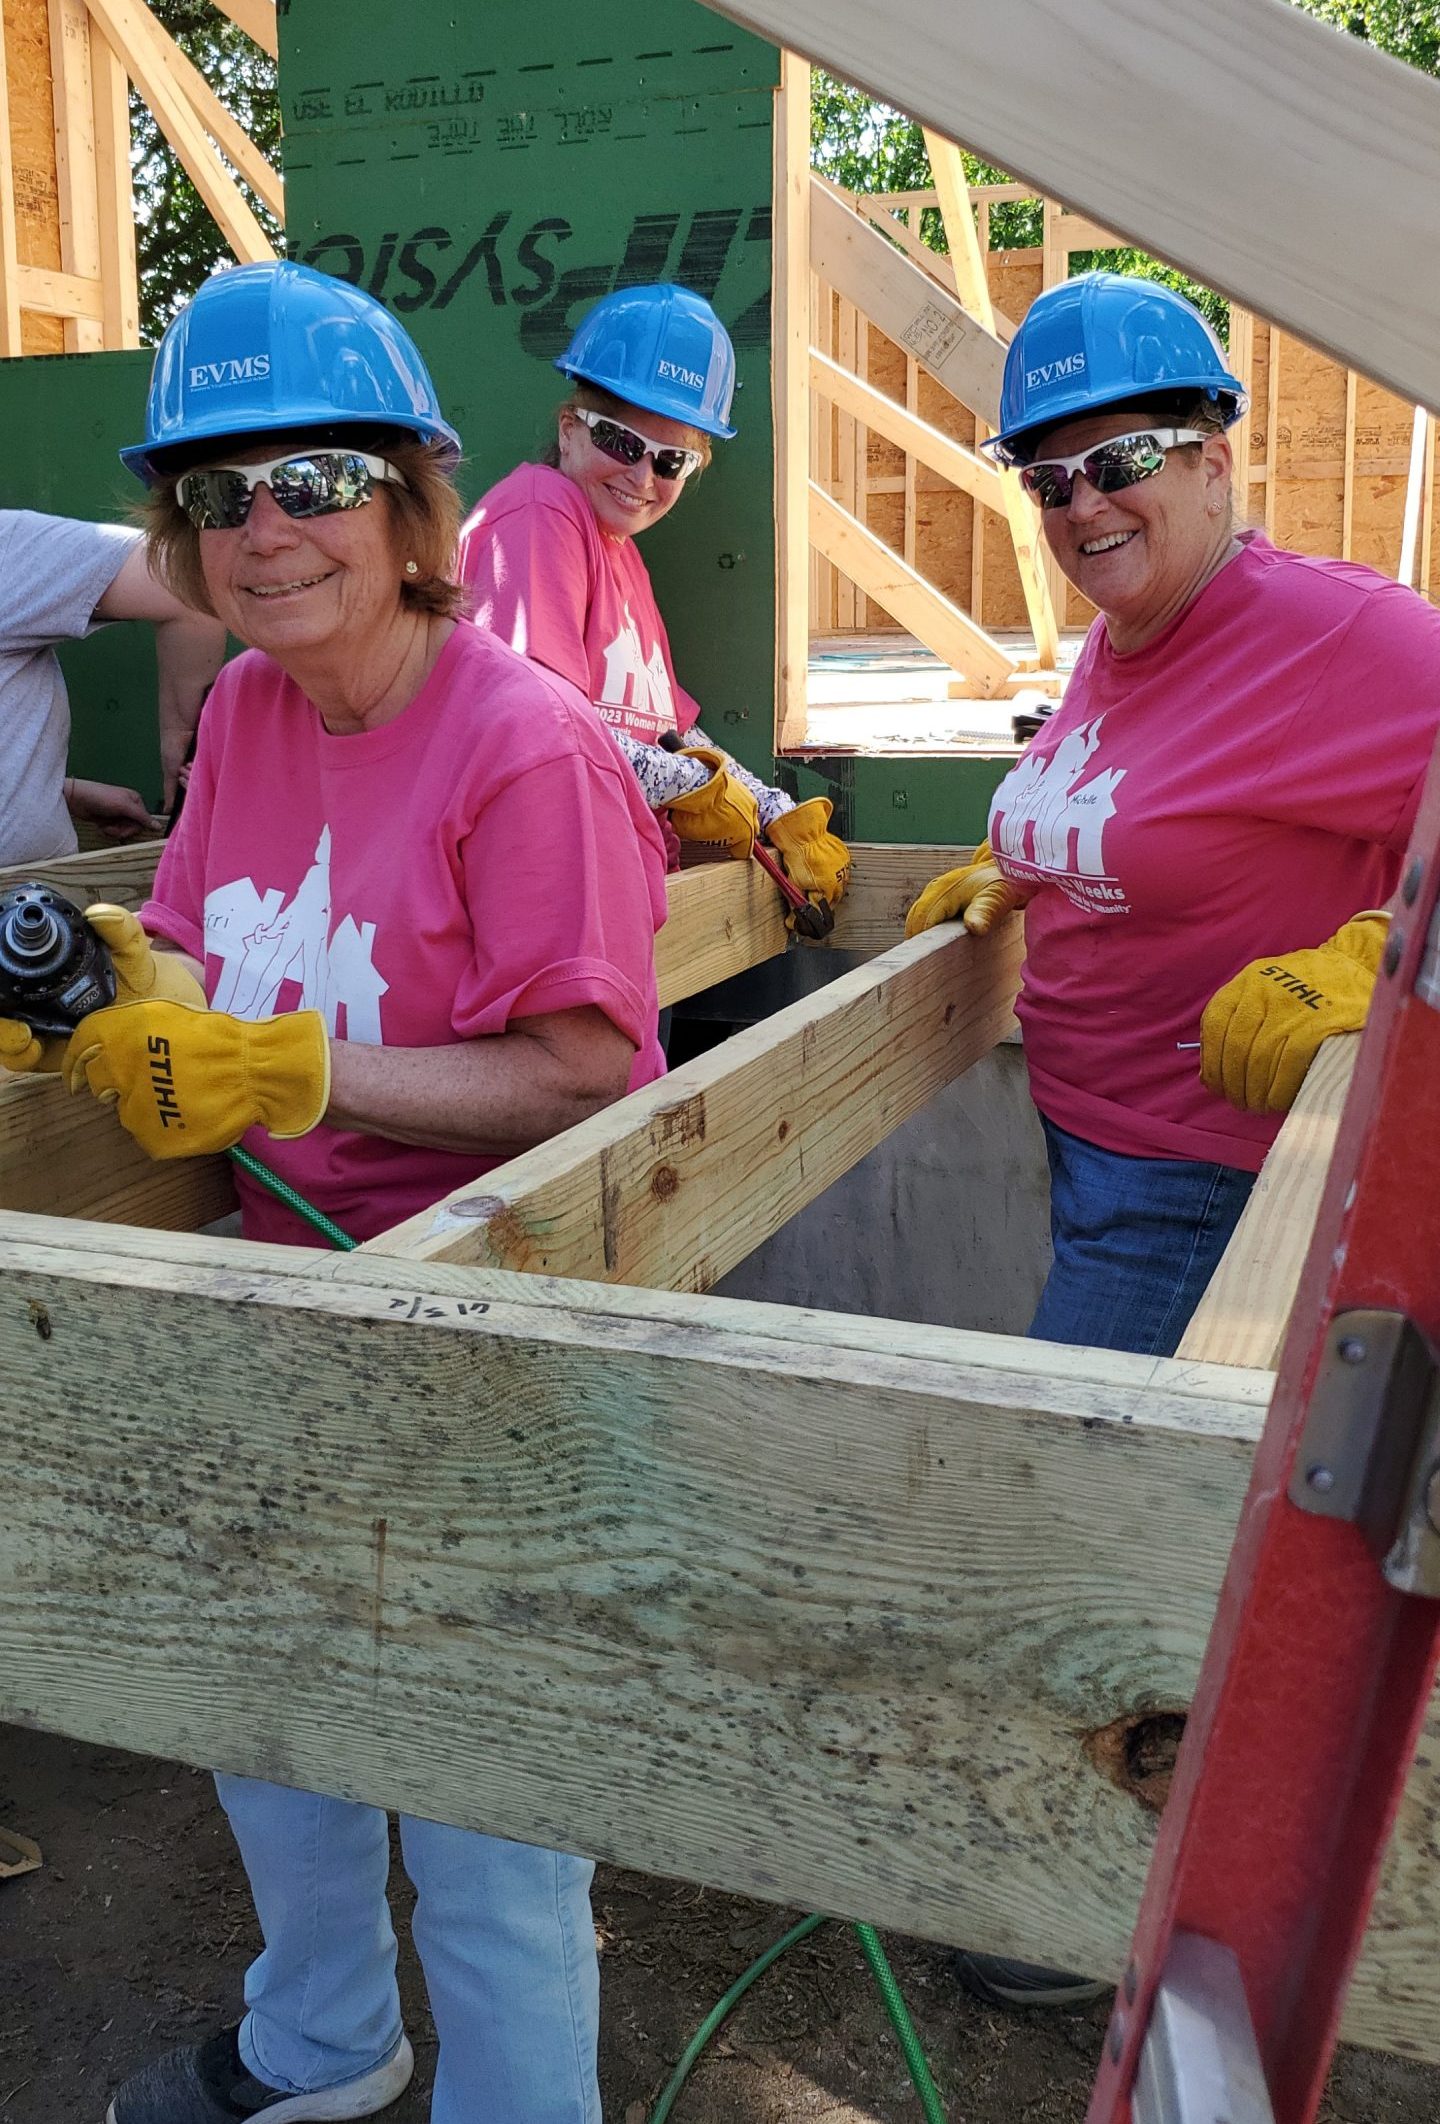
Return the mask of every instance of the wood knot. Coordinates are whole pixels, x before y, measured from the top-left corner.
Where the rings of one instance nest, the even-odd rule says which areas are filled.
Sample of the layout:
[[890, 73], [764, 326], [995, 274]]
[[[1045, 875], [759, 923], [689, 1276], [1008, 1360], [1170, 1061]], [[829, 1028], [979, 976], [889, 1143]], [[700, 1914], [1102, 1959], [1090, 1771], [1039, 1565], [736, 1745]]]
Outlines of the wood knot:
[[1157, 1815], [1164, 1809], [1188, 1715], [1184, 1709], [1164, 1709], [1125, 1716], [1084, 1736], [1082, 1744], [1091, 1764], [1110, 1781]]
[[27, 1301], [31, 1322], [40, 1338], [48, 1341], [52, 1337], [53, 1329], [48, 1309], [43, 1305], [33, 1301]]
[[668, 1164], [662, 1164], [656, 1169], [651, 1182], [651, 1191], [657, 1200], [665, 1201], [674, 1197], [679, 1187], [679, 1177], [674, 1167]]
[[787, 1138], [790, 1131], [790, 1123], [786, 1120], [782, 1119], [777, 1126], [776, 1135], [778, 1141], [783, 1143]]

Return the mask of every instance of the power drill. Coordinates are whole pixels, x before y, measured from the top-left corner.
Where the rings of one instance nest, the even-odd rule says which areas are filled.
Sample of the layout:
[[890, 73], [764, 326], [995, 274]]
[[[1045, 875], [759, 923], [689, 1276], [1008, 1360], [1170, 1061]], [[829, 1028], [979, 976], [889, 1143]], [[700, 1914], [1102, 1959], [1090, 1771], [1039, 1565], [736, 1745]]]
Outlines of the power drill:
[[109, 949], [88, 925], [81, 910], [62, 894], [39, 881], [27, 881], [0, 892], [0, 1015], [20, 1019], [38, 1034], [67, 1036], [87, 1014], [114, 1002], [118, 987]]

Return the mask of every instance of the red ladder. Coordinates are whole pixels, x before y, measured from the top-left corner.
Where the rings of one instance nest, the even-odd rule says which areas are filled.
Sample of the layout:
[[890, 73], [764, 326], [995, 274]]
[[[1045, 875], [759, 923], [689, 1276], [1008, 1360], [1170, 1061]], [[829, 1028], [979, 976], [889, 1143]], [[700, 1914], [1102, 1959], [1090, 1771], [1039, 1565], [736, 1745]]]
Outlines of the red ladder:
[[1440, 764], [1430, 772], [1388, 945], [1244, 1507], [1086, 2123], [1092, 2124], [1311, 2124], [1319, 2105], [1344, 1998], [1440, 1656]]

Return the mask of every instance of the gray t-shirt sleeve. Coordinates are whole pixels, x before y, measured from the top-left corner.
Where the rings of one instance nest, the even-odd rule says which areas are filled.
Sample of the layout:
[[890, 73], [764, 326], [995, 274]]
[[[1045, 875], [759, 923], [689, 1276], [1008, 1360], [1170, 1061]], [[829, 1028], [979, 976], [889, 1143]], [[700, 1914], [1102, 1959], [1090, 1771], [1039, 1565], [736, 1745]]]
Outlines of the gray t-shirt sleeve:
[[131, 529], [0, 509], [0, 863], [40, 862], [74, 850], [77, 839], [62, 797], [70, 728], [69, 702], [53, 644], [85, 636], [95, 628], [94, 611], [141, 535]]
[[46, 647], [57, 641], [80, 638], [92, 631], [94, 610], [143, 534], [125, 526], [92, 523], [19, 510], [0, 510], [0, 653], [13, 654]]

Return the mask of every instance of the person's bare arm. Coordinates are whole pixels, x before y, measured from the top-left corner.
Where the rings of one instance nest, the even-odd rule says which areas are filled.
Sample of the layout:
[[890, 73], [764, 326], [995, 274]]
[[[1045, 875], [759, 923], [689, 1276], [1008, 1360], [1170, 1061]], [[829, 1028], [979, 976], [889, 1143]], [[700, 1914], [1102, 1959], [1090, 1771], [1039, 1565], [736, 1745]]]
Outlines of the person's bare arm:
[[460, 1152], [513, 1154], [555, 1135], [625, 1095], [635, 1050], [632, 1041], [596, 1006], [518, 1020], [503, 1034], [438, 1048], [410, 1049], [331, 1041], [331, 1097], [324, 1118], [327, 1124], [381, 1135], [400, 1142]]
[[94, 610], [97, 621], [145, 620], [156, 626], [158, 721], [166, 809], [174, 800], [177, 776], [195, 728], [205, 693], [223, 662], [226, 636], [221, 622], [186, 605], [152, 574], [143, 542], [135, 544]]

